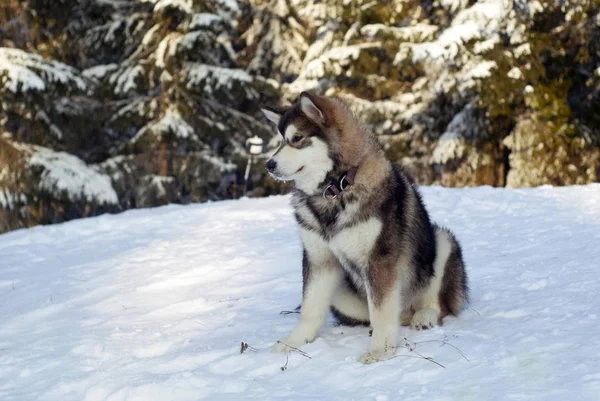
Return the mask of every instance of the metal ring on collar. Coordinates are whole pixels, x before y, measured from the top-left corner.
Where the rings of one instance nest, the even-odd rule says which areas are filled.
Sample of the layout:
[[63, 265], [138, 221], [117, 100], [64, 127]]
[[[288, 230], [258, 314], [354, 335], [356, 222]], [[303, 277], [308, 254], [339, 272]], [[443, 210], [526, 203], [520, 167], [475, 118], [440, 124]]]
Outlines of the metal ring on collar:
[[337, 196], [337, 194], [333, 193], [333, 196], [328, 196], [327, 192], [329, 191], [332, 186], [333, 185], [328, 185], [323, 192], [322, 196], [326, 199], [328, 200], [332, 200], [336, 198]]
[[[352, 185], [347, 178], [347, 175], [344, 175], [340, 180], [339, 184], [342, 191], [344, 191], [351, 187]], [[348, 183], [346, 184], [348, 185], [344, 186], [344, 182]]]

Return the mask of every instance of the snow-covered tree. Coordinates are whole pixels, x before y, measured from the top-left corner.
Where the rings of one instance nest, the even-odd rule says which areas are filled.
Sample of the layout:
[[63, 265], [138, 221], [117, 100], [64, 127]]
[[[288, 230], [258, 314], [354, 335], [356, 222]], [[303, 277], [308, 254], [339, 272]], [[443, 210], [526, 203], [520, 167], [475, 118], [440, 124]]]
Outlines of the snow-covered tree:
[[249, 9], [249, 3], [220, 0], [145, 0], [123, 1], [95, 0], [61, 0], [63, 8], [73, 10], [69, 15], [46, 2], [31, 2], [27, 8], [14, 1], [0, 8], [0, 18], [7, 22], [0, 34], [0, 63], [2, 150], [0, 185], [4, 221], [0, 231], [19, 226], [58, 221], [109, 210], [231, 197], [239, 180], [238, 167], [246, 162], [245, 140], [252, 136], [271, 137], [271, 130], [259, 111], [260, 102], [276, 100], [277, 92], [265, 79], [251, 75], [240, 67], [236, 42], [239, 37], [238, 22]]
[[[137, 207], [228, 198], [240, 194], [241, 173], [247, 157], [244, 143], [255, 134], [275, 145], [273, 131], [259, 111], [259, 105], [293, 101], [303, 89], [341, 97], [380, 138], [390, 158], [406, 166], [420, 184], [517, 186], [581, 184], [600, 180], [600, 3], [596, 0], [435, 0], [428, 2], [412, 0], [78, 0], [34, 1], [6, 0], [0, 3], [0, 230]], [[260, 183], [250, 194], [256, 196], [282, 190], [256, 164], [252, 180]]]
[[93, 65], [81, 73], [96, 82], [96, 95], [110, 105], [104, 128], [116, 138], [110, 150], [111, 157], [98, 165], [113, 177], [123, 207], [148, 206], [175, 201], [196, 201], [227, 196], [232, 183], [236, 181], [236, 165], [246, 160], [245, 139], [257, 134], [266, 138], [271, 133], [263, 120], [258, 120], [258, 106], [263, 99], [259, 93], [259, 88], [268, 84], [255, 81], [254, 77], [238, 67], [234, 45], [237, 23], [246, 5], [233, 2], [151, 0], [127, 5], [129, 11], [114, 13], [112, 19], [88, 32], [83, 41], [90, 54], [112, 54], [111, 63]]
[[[284, 32], [272, 32], [271, 36], [290, 37], [298, 25], [310, 27], [304, 31], [310, 45], [303, 54], [300, 73], [294, 65], [280, 62], [281, 57], [289, 57], [289, 52], [276, 46], [262, 59], [273, 62], [262, 69], [285, 68], [279, 75], [287, 78], [281, 87], [284, 94], [290, 101], [303, 90], [311, 89], [344, 98], [381, 138], [391, 158], [408, 167], [420, 183], [440, 183], [453, 186], [486, 184], [520, 186], [525, 185], [586, 183], [599, 180], [600, 106], [599, 67], [600, 2], [594, 1], [541, 1], [483, 0], [476, 2], [457, 0], [437, 0], [425, 3], [414, 1], [297, 1], [288, 2], [288, 15], [271, 14], [276, 21], [299, 20], [296, 24], [283, 24]], [[289, 44], [301, 49], [301, 39]]]

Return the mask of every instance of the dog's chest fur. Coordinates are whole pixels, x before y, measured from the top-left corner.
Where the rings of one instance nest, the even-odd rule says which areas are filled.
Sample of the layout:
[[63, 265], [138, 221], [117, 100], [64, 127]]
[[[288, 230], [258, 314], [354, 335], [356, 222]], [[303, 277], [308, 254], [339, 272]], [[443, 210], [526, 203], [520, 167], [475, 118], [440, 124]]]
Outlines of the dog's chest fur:
[[333, 201], [315, 197], [311, 198], [296, 197], [293, 202], [296, 218], [303, 231], [308, 231], [312, 235], [302, 235], [305, 248], [309, 254], [314, 253], [323, 253], [327, 249], [333, 253], [356, 284], [364, 280], [364, 274], [368, 265], [371, 252], [379, 237], [382, 226], [381, 220], [374, 216], [369, 216], [361, 206], [360, 202], [356, 199], [352, 202], [345, 202], [341, 199], [337, 201]]

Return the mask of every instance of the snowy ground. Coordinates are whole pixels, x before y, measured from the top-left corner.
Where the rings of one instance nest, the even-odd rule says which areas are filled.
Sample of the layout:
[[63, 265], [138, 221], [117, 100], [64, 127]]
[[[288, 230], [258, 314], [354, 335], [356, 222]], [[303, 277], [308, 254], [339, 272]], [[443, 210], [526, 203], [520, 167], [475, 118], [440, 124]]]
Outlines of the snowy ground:
[[[324, 400], [600, 400], [600, 293], [600, 185], [583, 187], [513, 190], [485, 188], [463, 189], [423, 188], [424, 198], [435, 220], [452, 228], [463, 243], [472, 288], [471, 303], [459, 319], [447, 319], [445, 325], [426, 332], [412, 332], [402, 327], [400, 336], [417, 343], [415, 351], [401, 349], [396, 359], [367, 366], [355, 361], [366, 348], [369, 341], [367, 328], [334, 327], [330, 320], [316, 341], [302, 348], [312, 359], [291, 353], [285, 372], [286, 355], [267, 352], [272, 343], [289, 332], [298, 319], [298, 314], [280, 315], [279, 311], [296, 308], [301, 296], [300, 247], [287, 197], [141, 210], [14, 232], [0, 237], [0, 400], [86, 400]], [[242, 340], [258, 350], [239, 353]], [[446, 367], [417, 357], [417, 352]], [[434, 340], [445, 340], [452, 346]]]

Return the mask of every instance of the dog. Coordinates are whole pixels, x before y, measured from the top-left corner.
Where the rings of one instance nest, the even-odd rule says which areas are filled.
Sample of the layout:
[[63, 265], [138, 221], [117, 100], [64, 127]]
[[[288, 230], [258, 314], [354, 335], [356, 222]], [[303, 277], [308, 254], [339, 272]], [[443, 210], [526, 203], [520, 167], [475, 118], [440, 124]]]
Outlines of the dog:
[[300, 322], [287, 337], [273, 346], [272, 351], [284, 352], [313, 341], [324, 324], [329, 310], [344, 325], [372, 325], [372, 338], [368, 351], [358, 359], [367, 364], [387, 359], [395, 354], [396, 340], [400, 324], [419, 330], [435, 327], [447, 315], [458, 315], [468, 298], [467, 275], [460, 245], [450, 231], [431, 222], [416, 186], [408, 175], [388, 160], [376, 136], [364, 128], [346, 105], [338, 99], [302, 92], [294, 105], [280, 108], [261, 107], [266, 118], [276, 125], [282, 140], [278, 149], [267, 161], [265, 166], [270, 175], [279, 180], [293, 180], [295, 185], [292, 197], [292, 204], [303, 247], [302, 275], [303, 284]]

